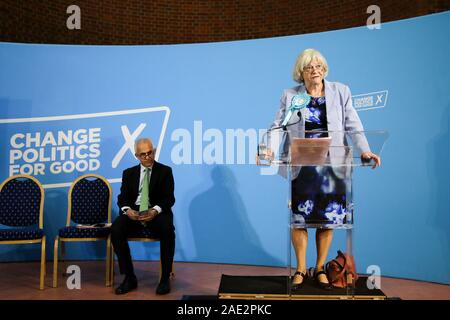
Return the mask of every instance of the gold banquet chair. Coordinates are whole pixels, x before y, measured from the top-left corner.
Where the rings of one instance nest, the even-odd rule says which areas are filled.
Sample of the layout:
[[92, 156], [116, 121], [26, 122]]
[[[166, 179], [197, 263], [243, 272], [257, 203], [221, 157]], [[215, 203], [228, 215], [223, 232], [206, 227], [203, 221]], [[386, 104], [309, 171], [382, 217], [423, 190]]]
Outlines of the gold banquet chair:
[[[112, 190], [111, 186], [105, 178], [99, 175], [93, 174], [86, 174], [76, 179], [72, 184], [68, 193], [68, 208], [66, 226], [60, 229], [54, 243], [53, 280], [53, 287], [57, 288], [58, 268], [58, 247], [61, 242], [61, 260], [64, 260], [65, 250], [65, 242], [106, 241], [106, 286], [110, 286], [110, 256], [111, 252], [110, 229], [111, 218]], [[72, 222], [77, 225], [71, 225]]]
[[15, 244], [41, 244], [40, 284], [39, 288], [43, 291], [46, 271], [46, 237], [43, 230], [43, 220], [44, 190], [40, 182], [35, 178], [31, 176], [22, 174], [9, 177], [0, 185], [0, 224], [10, 228], [0, 228], [0, 245]]
[[[128, 236], [128, 241], [141, 242], [159, 242], [160, 240], [151, 232], [147, 229], [142, 229]], [[111, 247], [111, 264], [110, 262], [111, 269], [110, 273], [111, 277], [110, 283], [112, 287], [114, 284], [114, 253], [112, 245]], [[175, 278], [174, 265], [174, 263], [172, 263], [172, 271], [170, 276], [172, 279]], [[160, 274], [159, 278], [161, 278], [162, 274], [162, 266], [160, 261]]]

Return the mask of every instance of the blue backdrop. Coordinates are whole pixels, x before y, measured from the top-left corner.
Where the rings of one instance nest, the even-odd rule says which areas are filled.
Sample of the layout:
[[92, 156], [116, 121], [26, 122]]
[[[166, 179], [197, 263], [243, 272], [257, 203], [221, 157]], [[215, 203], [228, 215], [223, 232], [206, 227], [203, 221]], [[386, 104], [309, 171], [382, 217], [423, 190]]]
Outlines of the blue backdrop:
[[[450, 173], [446, 161], [450, 155], [450, 98], [449, 91], [450, 67], [448, 62], [450, 17], [449, 12], [383, 24], [381, 30], [370, 30], [364, 27], [306, 35], [220, 43], [162, 46], [85, 46], [0, 44], [0, 179], [19, 170], [31, 170], [45, 186], [45, 231], [51, 241], [66, 220], [68, 184], [76, 177], [90, 170], [111, 179], [114, 191], [114, 217], [119, 213], [115, 204], [122, 170], [137, 162], [126, 143], [136, 136], [151, 136], [159, 148], [159, 160], [173, 167], [176, 184], [175, 222], [177, 235], [175, 260], [283, 266], [287, 264], [286, 184], [282, 177], [262, 175], [253, 162], [258, 130], [267, 127], [274, 117], [282, 90], [294, 86], [291, 70], [298, 54], [305, 48], [317, 48], [327, 58], [330, 69], [328, 80], [349, 84], [355, 99], [381, 92], [384, 100], [378, 107], [359, 112], [366, 129], [386, 129], [391, 133], [383, 154], [383, 166], [377, 170], [356, 170], [355, 175], [355, 254], [359, 272], [365, 272], [368, 265], [379, 265], [383, 275], [450, 283], [450, 218], [446, 202], [450, 197]], [[68, 259], [101, 259], [104, 255], [104, 245], [68, 244]], [[39, 250], [29, 246], [1, 246], [0, 261], [38, 259]], [[158, 259], [158, 244], [133, 244], [134, 259]], [[329, 256], [343, 246], [343, 236], [338, 231]], [[308, 264], [313, 266], [315, 255], [314, 242], [310, 241]], [[72, 136], [70, 144], [62, 136]], [[52, 245], [47, 252], [52, 258]]]

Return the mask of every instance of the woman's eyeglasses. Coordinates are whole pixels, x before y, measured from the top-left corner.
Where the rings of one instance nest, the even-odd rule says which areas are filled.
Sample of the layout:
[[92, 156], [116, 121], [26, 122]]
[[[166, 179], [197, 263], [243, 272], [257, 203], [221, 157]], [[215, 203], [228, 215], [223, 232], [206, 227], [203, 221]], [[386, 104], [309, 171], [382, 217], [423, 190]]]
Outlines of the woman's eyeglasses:
[[321, 65], [307, 65], [309, 66], [305, 66], [303, 69], [304, 72], [312, 72], [314, 70], [321, 71], [323, 70], [323, 66]]

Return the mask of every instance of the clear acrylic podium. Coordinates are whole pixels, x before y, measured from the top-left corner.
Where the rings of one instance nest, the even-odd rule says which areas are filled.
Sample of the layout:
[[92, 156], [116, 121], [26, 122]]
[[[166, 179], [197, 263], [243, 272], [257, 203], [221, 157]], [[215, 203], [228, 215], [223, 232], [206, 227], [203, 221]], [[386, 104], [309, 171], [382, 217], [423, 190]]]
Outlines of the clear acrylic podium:
[[[361, 151], [369, 151], [380, 156], [389, 134], [385, 131], [344, 132], [332, 131], [303, 131], [294, 135], [288, 130], [276, 129], [267, 131], [258, 147], [258, 165], [267, 166], [264, 174], [279, 174], [287, 180], [287, 209], [288, 243], [287, 258], [288, 290], [287, 294], [291, 299], [302, 294], [301, 290], [292, 290], [291, 285], [296, 266], [292, 262], [292, 244], [291, 233], [293, 229], [325, 229], [346, 230], [345, 250], [340, 249], [347, 254], [353, 256], [353, 233], [355, 217], [355, 208], [353, 200], [353, 186], [352, 175], [355, 167], [368, 168], [372, 167], [374, 162], [361, 159]], [[316, 187], [318, 193], [322, 192], [331, 199], [341, 199], [319, 210], [313, 210], [304, 195], [304, 189], [310, 190], [311, 186], [306, 182], [302, 182], [302, 188], [295, 187], [304, 176], [304, 172], [311, 172], [316, 176], [324, 175], [325, 187]], [[349, 299], [355, 296], [355, 279], [348, 275], [347, 280], [347, 289], [334, 289], [330, 292], [336, 296], [336, 290]], [[335, 257], [335, 252], [329, 252], [327, 262]], [[324, 296], [331, 293], [323, 290]]]

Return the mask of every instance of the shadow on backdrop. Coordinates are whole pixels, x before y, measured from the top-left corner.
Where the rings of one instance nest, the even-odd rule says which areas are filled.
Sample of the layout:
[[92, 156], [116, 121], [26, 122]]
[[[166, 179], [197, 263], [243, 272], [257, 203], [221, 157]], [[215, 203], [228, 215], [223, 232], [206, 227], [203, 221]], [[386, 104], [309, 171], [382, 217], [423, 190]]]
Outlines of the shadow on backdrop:
[[444, 110], [441, 117], [439, 134], [431, 140], [427, 148], [427, 163], [431, 189], [432, 200], [432, 204], [430, 208], [430, 215], [427, 222], [433, 226], [438, 231], [438, 238], [441, 242], [440, 246], [442, 249], [441, 255], [443, 259], [444, 265], [434, 267], [438, 269], [442, 268], [443, 277], [446, 283], [450, 283], [450, 275], [448, 271], [450, 270], [450, 217], [447, 200], [450, 199], [450, 172], [448, 164], [448, 160], [450, 156], [449, 141], [450, 143], [450, 104]]
[[[271, 265], [279, 265], [284, 264], [264, 250], [258, 236], [249, 220], [247, 211], [238, 191], [237, 181], [231, 170], [225, 166], [213, 166], [211, 172], [212, 186], [192, 199], [189, 208], [190, 223], [192, 227], [192, 232], [197, 254], [196, 260], [207, 262], [256, 265], [260, 264]], [[204, 181], [205, 185], [211, 181]]]

